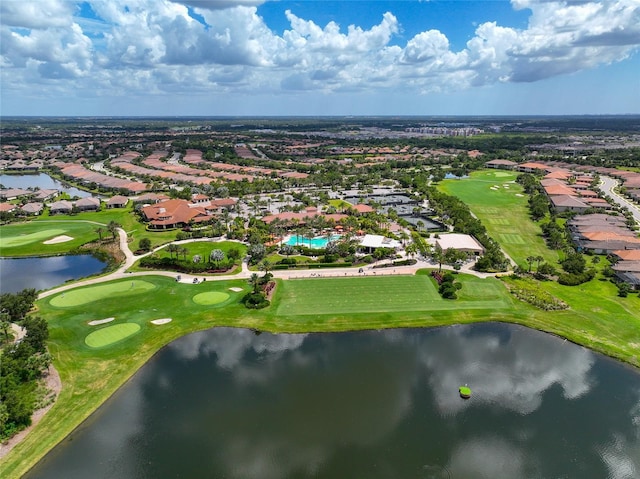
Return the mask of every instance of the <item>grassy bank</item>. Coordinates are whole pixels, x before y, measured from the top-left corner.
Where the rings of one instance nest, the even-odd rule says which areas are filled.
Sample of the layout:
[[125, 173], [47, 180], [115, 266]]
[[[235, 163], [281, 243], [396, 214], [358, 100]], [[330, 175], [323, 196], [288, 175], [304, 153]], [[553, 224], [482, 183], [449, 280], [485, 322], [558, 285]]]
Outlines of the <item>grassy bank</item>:
[[[419, 274], [415, 276], [387, 276], [359, 278], [306, 279], [279, 281], [271, 307], [261, 311], [247, 310], [238, 302], [249, 286], [245, 281], [210, 281], [196, 285], [178, 283], [169, 278], [154, 276], [135, 279], [149, 284], [135, 284], [131, 279], [108, 283], [107, 287], [128, 293], [118, 295], [104, 294], [104, 285], [84, 287], [76, 294], [54, 295], [38, 302], [39, 313], [50, 322], [50, 349], [65, 386], [53, 408], [23, 441], [2, 462], [3, 478], [18, 478], [23, 474], [107, 399], [161, 347], [188, 333], [222, 325], [252, 328], [273, 332], [328, 332], [396, 327], [427, 327], [485, 321], [513, 322], [557, 334], [638, 366], [640, 354], [640, 330], [636, 311], [640, 310], [640, 299], [627, 298], [636, 302], [585, 300], [586, 296], [609, 293], [610, 283], [598, 284], [606, 290], [572, 290], [573, 297], [558, 290], [573, 306], [568, 311], [542, 312], [513, 298], [499, 280], [458, 275], [463, 286], [458, 301], [441, 300], [428, 276]], [[136, 324], [135, 332], [120, 341], [96, 348], [87, 345], [86, 338], [92, 332], [118, 324]], [[223, 293], [229, 298], [212, 305], [197, 299], [203, 293]], [[112, 317], [116, 318], [107, 324], [91, 326], [90, 322]], [[161, 318], [172, 318], [170, 323], [158, 326], [149, 322]], [[76, 298], [90, 298], [89, 304]], [[244, 288], [240, 293], [229, 288]], [[599, 310], [591, 311], [597, 301]]]

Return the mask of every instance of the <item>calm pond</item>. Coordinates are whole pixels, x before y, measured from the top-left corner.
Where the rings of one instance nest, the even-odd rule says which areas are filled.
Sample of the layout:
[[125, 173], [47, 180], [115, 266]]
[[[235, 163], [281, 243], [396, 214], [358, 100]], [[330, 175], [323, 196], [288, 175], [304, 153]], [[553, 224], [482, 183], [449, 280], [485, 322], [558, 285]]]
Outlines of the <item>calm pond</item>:
[[82, 198], [91, 196], [91, 193], [67, 185], [43, 173], [37, 173], [39, 174], [21, 175], [0, 175], [0, 183], [4, 188], [19, 189], [35, 188], [37, 187], [41, 189], [55, 189], [68, 194], [72, 197], [76, 196]]
[[[244, 329], [219, 328], [186, 336], [165, 347], [101, 408], [27, 474], [26, 478], [257, 478], [470, 478], [511, 479], [534, 478], [628, 479], [640, 477], [640, 374], [632, 369], [553, 336], [515, 326], [490, 323], [446, 328], [303, 335], [256, 334]], [[470, 400], [461, 399], [457, 388], [467, 383], [474, 391]]]
[[0, 293], [14, 293], [27, 288], [34, 288], [38, 290], [49, 289], [69, 281], [100, 273], [105, 269], [106, 263], [90, 255], [68, 255], [64, 256], [42, 257], [12, 258], [0, 258]]

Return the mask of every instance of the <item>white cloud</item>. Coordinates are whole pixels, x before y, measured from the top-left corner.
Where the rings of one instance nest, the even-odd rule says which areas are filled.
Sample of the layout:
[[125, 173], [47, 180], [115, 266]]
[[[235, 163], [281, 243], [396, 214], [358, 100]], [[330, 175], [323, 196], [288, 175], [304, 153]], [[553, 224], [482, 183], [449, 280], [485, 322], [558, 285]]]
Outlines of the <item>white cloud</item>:
[[0, 17], [2, 24], [7, 26], [34, 29], [39, 29], [67, 27], [72, 23], [72, 16], [74, 3], [63, 0], [42, 0], [34, 1], [12, 0], [3, 0], [0, 4]]
[[29, 90], [34, 81], [45, 87], [38, 90], [43, 97], [66, 85], [69, 97], [80, 91], [96, 90], [95, 95], [160, 94], [167, 91], [184, 96], [197, 91], [214, 93], [285, 94], [292, 92], [385, 92], [401, 90], [407, 93], [449, 92], [506, 82], [532, 82], [628, 59], [640, 47], [640, 4], [635, 0], [617, 0], [580, 3], [538, 0], [512, 0], [513, 8], [530, 10], [527, 28], [516, 28], [493, 21], [480, 24], [463, 49], [453, 51], [446, 32], [432, 29], [420, 32], [400, 45], [392, 44], [401, 30], [400, 20], [391, 12], [384, 13], [378, 24], [366, 29], [358, 25], [341, 25], [332, 21], [323, 26], [288, 9], [285, 16], [291, 27], [277, 35], [259, 14], [260, 0], [88, 0], [98, 20], [79, 18], [79, 3], [59, 0], [1, 1], [1, 57], [3, 88]]
[[257, 6], [265, 2], [267, 0], [172, 0], [173, 2], [178, 3], [195, 8], [211, 10], [215, 10], [231, 8], [238, 6]]

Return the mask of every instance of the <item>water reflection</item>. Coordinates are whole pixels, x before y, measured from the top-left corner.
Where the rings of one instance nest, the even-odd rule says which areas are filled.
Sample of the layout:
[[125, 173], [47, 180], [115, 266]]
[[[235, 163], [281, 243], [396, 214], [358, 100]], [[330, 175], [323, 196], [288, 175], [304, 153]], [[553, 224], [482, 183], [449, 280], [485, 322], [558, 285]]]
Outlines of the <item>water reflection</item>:
[[429, 380], [436, 395], [436, 402], [442, 413], [454, 413], [469, 406], [468, 402], [455, 401], [458, 386], [469, 383], [473, 391], [474, 403], [480, 402], [505, 408], [524, 414], [530, 413], [540, 407], [543, 393], [554, 385], [561, 386], [565, 398], [574, 399], [588, 392], [591, 386], [590, 370], [595, 356], [587, 349], [575, 346], [563, 347], [555, 337], [543, 335], [532, 342], [530, 332], [524, 329], [512, 329], [506, 342], [497, 334], [467, 334], [468, 327], [450, 327], [442, 332], [447, 339], [443, 342], [440, 337], [425, 338], [420, 349], [420, 359], [426, 367]]
[[99, 273], [105, 268], [106, 264], [90, 255], [67, 255], [37, 258], [0, 258], [0, 293], [14, 293], [27, 288], [34, 288], [38, 290], [45, 290], [62, 284], [69, 280], [77, 279]]
[[43, 173], [38, 174], [22, 175], [0, 175], [0, 183], [4, 188], [17, 189], [37, 188], [42, 189], [55, 189], [68, 194], [72, 197], [77, 197], [82, 198], [91, 196], [91, 193], [79, 189], [65, 184]]
[[[637, 373], [557, 338], [513, 326], [489, 324], [428, 330], [400, 330], [335, 334], [285, 335], [257, 334], [243, 329], [220, 328], [187, 336], [168, 346], [94, 416], [26, 477], [91, 477], [148, 478], [180, 477], [279, 478], [391, 477], [414, 478], [532, 478], [565, 477], [628, 479], [639, 472], [640, 377]], [[465, 402], [457, 395], [457, 387], [466, 381], [474, 390], [473, 398]]]

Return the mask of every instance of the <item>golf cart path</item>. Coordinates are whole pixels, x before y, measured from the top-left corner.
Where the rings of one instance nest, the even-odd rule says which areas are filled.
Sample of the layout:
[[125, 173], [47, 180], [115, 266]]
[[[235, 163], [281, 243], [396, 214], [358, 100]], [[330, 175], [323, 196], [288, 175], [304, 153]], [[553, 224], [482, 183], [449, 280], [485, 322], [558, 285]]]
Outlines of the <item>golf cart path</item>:
[[[129, 272], [128, 269], [138, 260], [168, 246], [170, 242], [141, 255], [136, 255], [130, 250], [127, 233], [121, 228], [118, 229], [120, 247], [125, 257], [125, 261], [113, 272], [106, 275], [63, 285], [40, 293], [38, 298], [44, 298], [62, 292], [84, 286], [96, 284], [118, 279], [151, 276], [164, 276], [174, 278], [180, 277], [180, 283], [193, 283], [196, 279], [201, 282], [205, 277], [207, 281], [224, 281], [242, 279], [247, 279], [258, 272], [249, 270], [247, 261], [243, 259], [240, 273], [225, 275], [197, 275], [158, 270], [139, 272]], [[373, 269], [375, 263], [361, 268], [348, 267], [342, 268], [313, 269], [301, 270], [283, 270], [271, 271], [274, 277], [281, 279], [342, 277], [399, 275], [413, 275], [420, 269], [437, 267], [437, 263], [420, 258], [415, 265]], [[472, 270], [473, 263], [464, 264], [460, 271], [480, 278], [495, 277], [496, 273], [483, 273]], [[175, 244], [183, 244], [200, 241], [217, 242], [210, 239], [190, 239], [186, 240], [173, 242]], [[442, 265], [442, 269], [454, 270], [451, 266]]]

